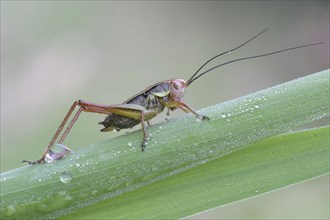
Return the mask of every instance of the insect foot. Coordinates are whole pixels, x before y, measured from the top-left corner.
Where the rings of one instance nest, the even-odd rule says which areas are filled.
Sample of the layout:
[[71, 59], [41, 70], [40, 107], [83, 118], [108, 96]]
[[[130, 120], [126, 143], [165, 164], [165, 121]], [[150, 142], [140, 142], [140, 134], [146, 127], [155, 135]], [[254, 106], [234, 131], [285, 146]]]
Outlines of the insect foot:
[[147, 139], [143, 139], [141, 146], [142, 151], [144, 152], [145, 148], [148, 143], [147, 144]]
[[210, 120], [210, 118], [206, 116], [202, 115], [201, 114], [201, 119], [204, 120]]
[[44, 158], [41, 158], [41, 159], [34, 161], [23, 160], [22, 163], [26, 163], [25, 162], [29, 164], [30, 165], [39, 164], [44, 162], [45, 161]]
[[64, 145], [62, 144], [56, 144], [50, 148], [47, 147], [45, 152], [41, 159], [34, 161], [23, 160], [22, 163], [26, 162], [31, 165], [44, 163], [45, 162], [50, 163], [56, 160], [58, 160], [64, 158], [69, 155], [73, 153], [73, 151]]
[[196, 121], [201, 122], [203, 120], [210, 120], [210, 118], [206, 116], [202, 115], [198, 114], [200, 115], [197, 115], [197, 117]]

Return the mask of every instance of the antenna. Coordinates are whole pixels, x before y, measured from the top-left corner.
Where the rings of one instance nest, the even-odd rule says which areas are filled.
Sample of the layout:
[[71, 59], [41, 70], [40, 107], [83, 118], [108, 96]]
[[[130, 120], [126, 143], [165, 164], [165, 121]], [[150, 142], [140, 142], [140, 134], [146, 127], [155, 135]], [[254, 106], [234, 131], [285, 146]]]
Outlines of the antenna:
[[325, 43], [323, 42], [318, 42], [320, 43], [316, 43], [299, 46], [294, 47], [280, 50], [264, 54], [251, 56], [236, 59], [220, 64], [215, 66], [199, 74], [199, 75], [192, 79], [192, 78], [187, 81], [187, 86], [191, 84], [191, 83], [205, 74], [215, 69], [228, 64], [244, 60], [252, 59], [262, 57], [271, 55], [284, 52], [286, 51], [293, 50], [306, 47], [314, 46], [319, 45]]
[[231, 52], [236, 50], [240, 48], [256, 38], [268, 30], [268, 28], [264, 29], [264, 30], [253, 37], [251, 38], [247, 41], [240, 45], [234, 48], [227, 51], [221, 53], [215, 56], [208, 60], [201, 66], [200, 67], [191, 77], [187, 82], [188, 86], [193, 80], [193, 79], [201, 69], [211, 61], [220, 56], [231, 53]]

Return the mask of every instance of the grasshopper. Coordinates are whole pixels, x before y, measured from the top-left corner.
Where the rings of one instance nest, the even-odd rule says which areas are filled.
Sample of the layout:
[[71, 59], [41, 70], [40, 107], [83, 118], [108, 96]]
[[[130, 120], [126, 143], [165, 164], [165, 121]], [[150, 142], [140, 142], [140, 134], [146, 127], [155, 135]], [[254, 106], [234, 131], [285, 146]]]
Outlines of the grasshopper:
[[[141, 145], [142, 151], [144, 151], [148, 140], [148, 135], [146, 127], [146, 123], [150, 126], [149, 121], [164, 110], [166, 108], [172, 111], [179, 108], [185, 112], [194, 114], [199, 120], [211, 120], [207, 117], [198, 113], [186, 104], [182, 99], [186, 88], [193, 82], [207, 73], [215, 69], [228, 64], [244, 60], [267, 56], [283, 52], [300, 48], [318, 45], [324, 42], [317, 43], [288, 48], [264, 54], [245, 57], [229, 61], [215, 66], [201, 73], [202, 68], [217, 57], [230, 53], [240, 48], [264, 33], [267, 28], [242, 44], [232, 49], [219, 54], [208, 60], [186, 81], [182, 79], [172, 79], [159, 82], [151, 86], [131, 97], [121, 104], [113, 105], [109, 105], [97, 104], [80, 100], [74, 102], [45, 150], [43, 155], [39, 160], [33, 161], [24, 160], [21, 162], [26, 162], [30, 164], [37, 164], [45, 162], [46, 154], [53, 153], [51, 149], [76, 107], [80, 107], [79, 108], [59, 140], [57, 144], [62, 144], [81, 113], [82, 112], [89, 112], [102, 114], [106, 114], [107, 116], [104, 121], [98, 123], [104, 126], [104, 128], [100, 130], [103, 132], [131, 128], [141, 123], [143, 134], [143, 139]], [[61, 159], [65, 155], [59, 154], [55, 159]]]

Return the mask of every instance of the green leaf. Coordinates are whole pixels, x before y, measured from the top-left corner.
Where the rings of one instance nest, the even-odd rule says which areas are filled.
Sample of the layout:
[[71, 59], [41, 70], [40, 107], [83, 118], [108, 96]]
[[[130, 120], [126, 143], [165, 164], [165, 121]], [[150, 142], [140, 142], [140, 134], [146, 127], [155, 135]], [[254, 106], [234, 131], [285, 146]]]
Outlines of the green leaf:
[[[224, 156], [241, 149], [247, 148], [251, 143], [292, 130], [299, 126], [329, 115], [329, 70], [327, 70], [286, 83], [231, 101], [206, 108], [200, 112], [210, 117], [211, 121], [197, 122], [192, 115], [186, 115], [148, 128], [150, 139], [146, 151], [142, 153], [140, 146], [142, 138], [141, 130], [81, 149], [66, 159], [49, 164], [45, 164], [34, 166], [27, 166], [1, 174], [1, 198], [0, 217], [25, 218], [53, 218], [70, 214], [80, 209], [111, 198], [116, 199], [119, 195], [167, 178], [200, 165]], [[178, 198], [174, 197], [169, 201], [162, 201], [162, 208], [166, 209], [168, 203], [174, 203]], [[63, 176], [69, 176], [72, 175], [72, 181], [63, 180]], [[203, 204], [200, 204], [196, 212], [203, 208]], [[136, 203], [136, 209], [140, 203]], [[238, 180], [233, 176], [233, 180]], [[260, 190], [264, 189], [260, 186]]]
[[94, 219], [106, 219], [110, 217], [116, 219], [156, 219], [171, 218], [175, 219], [186, 216], [221, 205], [258, 195], [329, 172], [329, 137], [330, 127], [325, 127], [305, 131], [280, 135], [255, 143], [244, 149], [166, 179], [136, 190], [118, 197], [101, 202], [64, 218], [69, 219], [85, 218]]

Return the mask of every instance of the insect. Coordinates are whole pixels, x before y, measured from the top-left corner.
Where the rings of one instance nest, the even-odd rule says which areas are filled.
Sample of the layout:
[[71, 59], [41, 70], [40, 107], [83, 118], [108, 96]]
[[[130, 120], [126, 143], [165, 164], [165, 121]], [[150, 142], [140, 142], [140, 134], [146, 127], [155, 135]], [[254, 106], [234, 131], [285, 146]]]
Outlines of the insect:
[[[159, 82], [149, 87], [133, 96], [121, 104], [113, 105], [109, 105], [97, 104], [80, 100], [74, 102], [54, 135], [41, 158], [39, 160], [33, 161], [24, 160], [21, 162], [26, 162], [30, 164], [37, 164], [45, 162], [46, 154], [51, 153], [51, 149], [76, 107], [80, 107], [74, 116], [57, 143], [62, 144], [81, 113], [82, 112], [90, 112], [102, 114], [106, 114], [107, 116], [104, 121], [98, 123], [104, 126], [101, 132], [131, 128], [141, 123], [143, 134], [143, 139], [141, 145], [142, 151], [144, 151], [148, 139], [148, 135], [146, 127], [146, 123], [150, 126], [149, 121], [164, 110], [166, 108], [172, 111], [178, 109], [180, 109], [187, 113], [191, 113], [201, 120], [211, 120], [207, 117], [198, 113], [186, 104], [182, 99], [186, 88], [199, 78], [209, 72], [215, 69], [228, 64], [244, 60], [267, 56], [283, 52], [300, 48], [318, 45], [324, 42], [317, 43], [288, 48], [268, 53], [240, 58], [229, 61], [215, 66], [201, 73], [202, 68], [217, 57], [230, 53], [240, 48], [264, 33], [267, 28], [242, 44], [232, 49], [219, 54], [206, 61], [187, 81], [180, 79], [172, 79]], [[56, 158], [57, 160], [63, 157], [60, 153]]]

